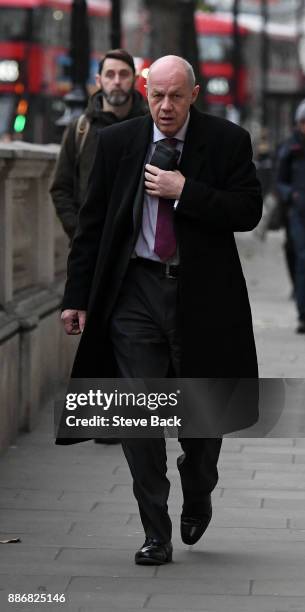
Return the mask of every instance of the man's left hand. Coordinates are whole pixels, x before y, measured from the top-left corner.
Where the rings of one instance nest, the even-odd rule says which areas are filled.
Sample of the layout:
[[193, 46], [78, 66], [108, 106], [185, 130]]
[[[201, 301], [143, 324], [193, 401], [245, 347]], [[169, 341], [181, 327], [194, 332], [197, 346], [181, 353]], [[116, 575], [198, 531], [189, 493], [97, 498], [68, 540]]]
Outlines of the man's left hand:
[[150, 164], [146, 164], [145, 169], [145, 189], [148, 195], [158, 197], [177, 200], [180, 198], [185, 182], [185, 178], [179, 170], [171, 171], [166, 171]]

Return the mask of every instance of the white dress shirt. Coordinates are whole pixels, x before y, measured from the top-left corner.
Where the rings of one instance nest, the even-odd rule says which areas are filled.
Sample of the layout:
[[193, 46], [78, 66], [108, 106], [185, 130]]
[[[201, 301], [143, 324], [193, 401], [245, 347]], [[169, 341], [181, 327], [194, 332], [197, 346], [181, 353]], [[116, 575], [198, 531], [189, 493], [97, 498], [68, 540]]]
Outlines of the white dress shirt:
[[[144, 197], [142, 223], [137, 241], [135, 247], [135, 255], [157, 261], [161, 261], [159, 257], [154, 251], [155, 237], [157, 221], [159, 197], [148, 195], [144, 190]], [[153, 155], [158, 141], [168, 138], [158, 128], [154, 123], [153, 130], [153, 140], [148, 149], [145, 164], [149, 162]], [[184, 124], [177, 133], [172, 137], [178, 140], [177, 141], [176, 149], [180, 151], [179, 159], [180, 159], [184, 144], [185, 137], [190, 117], [189, 114]], [[169, 263], [174, 264], [179, 264], [179, 256], [177, 252], [174, 256], [169, 259]], [[175, 201], [174, 208], [178, 205], [178, 201]]]

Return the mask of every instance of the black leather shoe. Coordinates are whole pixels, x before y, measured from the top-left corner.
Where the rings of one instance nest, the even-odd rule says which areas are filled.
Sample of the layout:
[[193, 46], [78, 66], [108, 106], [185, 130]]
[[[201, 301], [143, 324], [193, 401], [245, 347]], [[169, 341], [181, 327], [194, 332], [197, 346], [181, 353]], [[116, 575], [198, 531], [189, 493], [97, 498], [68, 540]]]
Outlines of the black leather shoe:
[[298, 324], [297, 328], [296, 329], [296, 333], [303, 334], [305, 333], [305, 320], [302, 318], [300, 318]]
[[171, 542], [166, 543], [162, 543], [155, 539], [151, 538], [146, 538], [145, 542], [140, 550], [136, 552], [135, 559], [135, 563], [141, 565], [162, 565], [168, 563], [172, 561], [172, 554], [173, 550]]
[[108, 438], [104, 437], [106, 438], [98, 438], [94, 439], [94, 442], [97, 444], [102, 444], [111, 445], [118, 444], [122, 441], [120, 439], [112, 438]]
[[204, 513], [197, 516], [191, 516], [183, 514], [181, 516], [181, 521], [180, 528], [182, 541], [186, 544], [191, 545], [195, 544], [202, 536], [206, 530], [211, 520], [212, 516], [212, 510], [211, 497], [210, 495], [205, 499], [205, 504]]

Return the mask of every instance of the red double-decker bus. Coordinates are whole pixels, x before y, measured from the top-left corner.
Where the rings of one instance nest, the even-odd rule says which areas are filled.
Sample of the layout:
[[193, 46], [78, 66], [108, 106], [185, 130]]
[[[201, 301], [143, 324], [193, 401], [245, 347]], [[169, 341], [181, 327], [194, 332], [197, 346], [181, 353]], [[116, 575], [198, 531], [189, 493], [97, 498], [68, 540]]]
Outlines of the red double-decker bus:
[[[203, 77], [205, 88], [205, 102], [207, 107], [219, 114], [223, 114], [223, 109], [235, 103], [242, 107], [246, 102], [247, 94], [247, 89], [246, 84], [247, 78], [246, 74], [247, 70], [244, 62], [240, 63], [238, 74], [236, 76], [236, 91], [235, 93], [233, 79], [234, 81], [233, 50], [234, 45], [233, 36], [233, 24], [230, 15], [210, 14], [197, 11], [195, 18], [199, 59], [201, 73]], [[241, 46], [244, 46], [248, 32], [246, 28], [238, 27], [238, 33]]]
[[234, 58], [234, 26], [231, 13], [215, 13], [209, 14], [198, 11], [195, 18], [201, 74], [204, 81], [206, 106], [208, 111], [230, 117], [231, 108], [237, 107], [240, 113], [240, 121], [247, 122], [252, 131], [262, 120], [262, 88], [264, 94], [267, 111], [268, 123], [275, 141], [279, 141], [290, 127], [292, 112], [303, 88], [303, 78], [298, 55], [298, 33], [295, 26], [269, 22], [265, 36], [267, 40], [268, 61], [263, 75], [261, 59], [263, 40], [263, 23], [259, 16], [240, 15], [238, 22], [239, 59], [237, 71], [235, 75]]
[[[17, 134], [27, 140], [38, 142], [50, 142], [56, 140], [54, 129], [55, 120], [64, 112], [63, 96], [70, 88], [69, 70], [70, 66], [69, 52], [71, 0], [0, 0], [0, 139], [5, 140]], [[106, 0], [88, 0], [88, 10], [91, 45], [90, 80], [89, 84], [93, 85], [99, 59], [109, 46], [110, 32], [110, 2]]]

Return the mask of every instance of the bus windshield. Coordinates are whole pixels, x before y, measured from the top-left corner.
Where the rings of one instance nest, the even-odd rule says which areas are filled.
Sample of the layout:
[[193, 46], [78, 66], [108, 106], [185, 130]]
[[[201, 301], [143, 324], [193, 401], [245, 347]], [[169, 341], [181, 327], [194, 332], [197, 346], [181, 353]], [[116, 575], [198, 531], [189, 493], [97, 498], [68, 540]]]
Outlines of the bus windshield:
[[26, 39], [28, 34], [28, 10], [20, 8], [8, 8], [0, 8], [0, 41], [22, 41]]
[[69, 43], [70, 21], [70, 13], [66, 11], [52, 9], [47, 7], [39, 7], [33, 13], [33, 39], [37, 42], [44, 46], [53, 46], [68, 47]]
[[232, 62], [232, 54], [233, 46], [232, 39], [230, 35], [220, 35], [222, 36], [206, 34], [202, 34], [198, 36], [198, 44], [199, 60], [207, 62]]

